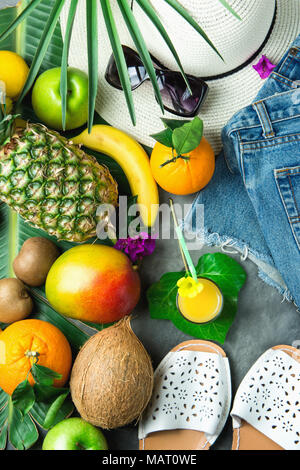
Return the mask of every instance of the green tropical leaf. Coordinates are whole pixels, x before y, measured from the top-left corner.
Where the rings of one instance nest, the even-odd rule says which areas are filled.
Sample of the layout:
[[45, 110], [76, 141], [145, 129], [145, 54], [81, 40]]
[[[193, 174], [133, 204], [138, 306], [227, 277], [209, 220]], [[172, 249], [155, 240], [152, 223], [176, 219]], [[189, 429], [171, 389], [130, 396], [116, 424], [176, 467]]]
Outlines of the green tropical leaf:
[[16, 408], [21, 412], [23, 416], [27, 414], [32, 407], [35, 401], [35, 396], [34, 391], [27, 378], [17, 386], [12, 395], [12, 405]]
[[6, 449], [7, 439], [17, 450], [25, 450], [31, 447], [38, 439], [38, 431], [35, 422], [47, 429], [64, 419], [72, 414], [74, 406], [69, 396], [70, 392], [70, 388], [56, 388], [51, 385], [55, 378], [60, 378], [61, 376], [52, 370], [46, 367], [40, 366], [35, 363], [30, 370], [35, 379], [35, 383], [32, 387], [27, 379], [17, 385], [11, 397], [0, 388], [0, 450]]
[[166, 128], [172, 130], [172, 131], [186, 123], [188, 123], [191, 121], [189, 120], [183, 120], [173, 119], [161, 118], [161, 120]]
[[32, 0], [24, 9], [10, 24], [0, 35], [0, 42], [1, 42], [8, 38], [11, 33], [14, 32], [18, 25], [25, 20], [28, 16], [36, 7], [41, 1], [42, 0]]
[[234, 320], [237, 309], [238, 296], [239, 292], [246, 280], [246, 273], [239, 263], [225, 254], [219, 253], [202, 255], [196, 267], [197, 276], [207, 278], [215, 282], [219, 287], [222, 292], [224, 300], [223, 309], [221, 314], [217, 319], [210, 323], [204, 324], [196, 324], [188, 321], [180, 314], [177, 308], [177, 281], [184, 276], [184, 272], [168, 273], [162, 276], [159, 282], [152, 285], [148, 290], [147, 295], [151, 317], [157, 319], [170, 319], [177, 328], [186, 333], [201, 339], [212, 340], [224, 343], [228, 332]]
[[154, 134], [151, 135], [152, 138], [163, 145], [169, 147], [173, 147], [173, 139], [172, 141], [173, 131], [169, 128], [167, 128], [162, 131], [158, 133]]
[[7, 438], [8, 422], [7, 422], [5, 410], [4, 409], [2, 414], [2, 410], [0, 410], [0, 450], [4, 450], [6, 447], [7, 442]]
[[66, 0], [56, 0], [52, 10], [45, 26], [38, 46], [36, 52], [32, 61], [29, 73], [23, 89], [18, 99], [18, 103], [22, 101], [30, 89], [33, 84], [36, 77], [39, 71], [47, 50], [59, 19], [59, 16], [65, 1]]
[[130, 34], [132, 38], [151, 81], [155, 94], [157, 100], [160, 106], [163, 113], [164, 113], [164, 109], [160, 91], [158, 84], [154, 67], [148, 50], [145, 42], [138, 25], [127, 1], [128, 0], [117, 0], [120, 9]]
[[179, 57], [175, 48], [171, 40], [162, 23], [157, 15], [155, 10], [151, 4], [148, 0], [136, 0], [137, 2], [152, 22], [155, 26], [164, 40], [171, 52], [177, 64], [187, 86], [191, 94], [192, 92], [190, 86]]
[[39, 436], [37, 428], [31, 416], [28, 414], [24, 416], [22, 415], [21, 411], [11, 405], [10, 399], [8, 407], [9, 411], [8, 416], [8, 423], [9, 439], [12, 445], [18, 450], [24, 450], [28, 449], [33, 446], [36, 441], [37, 441]]
[[94, 115], [97, 92], [98, 78], [98, 41], [97, 8], [98, 4], [97, 0], [86, 0], [86, 16], [87, 38], [88, 64], [89, 90], [89, 102], [88, 125], [88, 129], [90, 133], [93, 123], [93, 119]]
[[55, 379], [61, 379], [62, 375], [48, 368], [35, 363], [32, 367], [31, 371], [32, 375], [36, 382], [37, 382], [41, 385], [50, 386], [52, 386]]
[[58, 389], [58, 395], [54, 400], [42, 401], [36, 400], [33, 405], [27, 413], [24, 412], [26, 406], [29, 407], [25, 402], [25, 398], [20, 394], [18, 399], [9, 396], [0, 388], [0, 450], [5, 450], [8, 440], [15, 449], [22, 450], [26, 450], [33, 446], [38, 439], [39, 435], [35, 422], [41, 427], [48, 429], [64, 419], [68, 418], [74, 412], [74, 406], [70, 398], [68, 399], [69, 389]]
[[62, 106], [62, 127], [65, 131], [66, 123], [67, 98], [68, 84], [68, 59], [70, 43], [73, 26], [76, 10], [78, 4], [78, 0], [71, 0], [67, 23], [62, 54], [61, 68], [60, 91], [61, 100]]
[[221, 55], [207, 35], [204, 31], [188, 12], [180, 3], [178, 0], [165, 0], [166, 4], [167, 3], [176, 11], [194, 28], [203, 38], [218, 55], [223, 61], [223, 59]]
[[43, 424], [43, 428], [48, 429], [50, 429], [53, 425], [59, 411], [62, 407], [64, 403], [70, 392], [68, 391], [58, 396], [54, 402], [51, 405], [48, 410]]
[[238, 19], [241, 20], [241, 18], [229, 4], [226, 0], [219, 0], [220, 3], [234, 16]]
[[118, 72], [123, 90], [133, 125], [136, 125], [136, 118], [132, 95], [132, 91], [129, 77], [127, 65], [115, 22], [112, 12], [109, 0], [100, 0], [101, 5], [104, 18], [112, 49], [116, 63]]
[[[51, 406], [51, 403], [41, 402], [36, 402], [30, 411], [30, 414], [36, 423], [41, 427], [45, 429], [44, 426], [45, 420]], [[74, 405], [70, 399], [66, 399], [62, 405], [59, 409], [51, 426], [52, 427], [59, 422], [71, 416], [74, 410]], [[1, 418], [1, 413], [0, 416]]]
[[[22, 56], [29, 65], [31, 64], [35, 55], [40, 42], [48, 20], [55, 4], [55, 0], [43, 0], [22, 23], [11, 37], [15, 43], [15, 51]], [[41, 73], [50, 68], [59, 67], [61, 64], [63, 45], [60, 26], [58, 21], [52, 35], [50, 42], [39, 71]], [[25, 5], [29, 3], [29, 0], [22, 0], [15, 10], [17, 15], [21, 12]], [[3, 49], [3, 44], [0, 42], [0, 48]], [[2, 10], [0, 17], [3, 12]]]
[[178, 155], [185, 154], [193, 150], [198, 147], [201, 141], [203, 133], [203, 122], [197, 115], [194, 119], [187, 123], [185, 123], [181, 126], [173, 130], [172, 137], [173, 147], [174, 147]]
[[13, 447], [19, 450], [26, 450], [33, 446], [38, 439], [39, 434], [38, 433], [37, 428], [30, 414], [23, 416], [22, 412], [13, 405], [12, 398], [0, 389], [0, 402], [4, 404], [0, 410], [0, 450], [6, 449], [6, 445], [8, 438]]
[[[63, 52], [60, 27], [58, 19], [65, 0], [24, 0], [15, 8], [8, 8], [1, 11], [0, 26], [0, 34], [2, 33], [1, 49], [15, 50], [27, 60], [32, 65], [28, 79], [20, 98], [20, 102], [29, 90], [38, 72], [54, 66], [60, 66], [62, 56], [63, 63], [61, 91], [63, 103], [63, 121], [65, 125], [67, 73], [66, 69], [68, 53], [74, 17], [78, 0], [71, 1], [66, 33], [66, 44]], [[96, 0], [87, 0], [87, 31], [90, 84], [89, 113], [89, 130], [93, 122], [97, 76], [97, 29]], [[150, 56], [133, 14], [126, 0], [117, 0], [127, 25], [129, 31], [132, 36], [146, 68], [158, 101], [163, 111], [162, 102], [159, 89]], [[118, 67], [129, 110], [133, 123], [135, 122], [133, 105], [126, 77], [124, 63], [119, 49], [116, 45], [119, 40], [116, 28], [112, 18], [109, 0], [101, 0], [103, 14]], [[168, 46], [174, 57], [184, 78], [188, 84], [180, 59], [161, 21], [148, 0], [138, 0], [139, 4], [155, 26]], [[220, 54], [198, 23], [192, 18], [184, 7], [176, 0], [164, 0], [196, 30], [221, 58]], [[237, 18], [241, 19], [226, 0], [219, 0], [224, 7]], [[54, 56], [54, 63], [48, 58]], [[24, 31], [28, 40], [24, 41]]]
[[[8, 25], [12, 23], [16, 18], [17, 14], [17, 10], [18, 9], [10, 7], [12, 8], [7, 8], [3, 10], [1, 10], [0, 19], [0, 34], [1, 34], [6, 30]], [[15, 51], [16, 47], [15, 42], [15, 37], [14, 35], [10, 35], [10, 36], [0, 42], [0, 48], [4, 50], [8, 50]]]

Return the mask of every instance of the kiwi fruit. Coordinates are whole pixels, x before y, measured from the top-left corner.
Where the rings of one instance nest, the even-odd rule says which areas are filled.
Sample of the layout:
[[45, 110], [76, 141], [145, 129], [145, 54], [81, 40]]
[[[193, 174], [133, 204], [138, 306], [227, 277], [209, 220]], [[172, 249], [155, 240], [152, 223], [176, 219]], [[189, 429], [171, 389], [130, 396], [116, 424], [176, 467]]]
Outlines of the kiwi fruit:
[[32, 237], [25, 241], [18, 255], [13, 262], [13, 268], [16, 276], [26, 284], [33, 287], [37, 287], [42, 285], [45, 283], [47, 275], [52, 265], [61, 253], [53, 242], [43, 237]]
[[33, 303], [28, 291], [23, 283], [19, 279], [12, 278], [0, 279], [0, 322], [5, 323], [12, 323], [16, 321], [22, 320], [30, 315], [32, 311], [33, 307]]

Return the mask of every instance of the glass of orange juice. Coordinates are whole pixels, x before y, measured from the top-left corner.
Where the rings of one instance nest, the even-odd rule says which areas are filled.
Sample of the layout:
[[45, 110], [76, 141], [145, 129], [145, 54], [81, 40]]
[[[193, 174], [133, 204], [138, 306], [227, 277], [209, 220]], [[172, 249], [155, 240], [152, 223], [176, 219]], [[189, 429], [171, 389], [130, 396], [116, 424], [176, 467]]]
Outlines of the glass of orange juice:
[[177, 294], [177, 307], [182, 316], [187, 320], [194, 323], [203, 324], [211, 322], [215, 320], [219, 317], [222, 311], [224, 301], [222, 293], [217, 284], [209, 279], [202, 277], [197, 278], [204, 288], [195, 297], [184, 297]]

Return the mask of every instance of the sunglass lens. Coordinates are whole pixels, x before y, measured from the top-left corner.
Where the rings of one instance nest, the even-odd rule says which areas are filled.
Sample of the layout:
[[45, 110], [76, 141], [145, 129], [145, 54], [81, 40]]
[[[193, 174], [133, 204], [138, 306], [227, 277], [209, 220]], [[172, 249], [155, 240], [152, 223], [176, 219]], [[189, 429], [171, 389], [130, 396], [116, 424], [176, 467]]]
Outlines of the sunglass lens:
[[[147, 77], [147, 73], [144, 66], [139, 58], [135, 52], [128, 48], [123, 47], [124, 54], [128, 70], [130, 81], [132, 89], [137, 88]], [[111, 56], [106, 72], [105, 76], [107, 81], [113, 86], [117, 88], [122, 89], [122, 87], [119, 76], [115, 60], [113, 56]]]
[[161, 71], [158, 75], [158, 81], [164, 106], [166, 110], [184, 116], [192, 116], [196, 115], [208, 92], [208, 87], [206, 83], [199, 79], [189, 76], [188, 79], [192, 94], [190, 92], [181, 74], [167, 71]]

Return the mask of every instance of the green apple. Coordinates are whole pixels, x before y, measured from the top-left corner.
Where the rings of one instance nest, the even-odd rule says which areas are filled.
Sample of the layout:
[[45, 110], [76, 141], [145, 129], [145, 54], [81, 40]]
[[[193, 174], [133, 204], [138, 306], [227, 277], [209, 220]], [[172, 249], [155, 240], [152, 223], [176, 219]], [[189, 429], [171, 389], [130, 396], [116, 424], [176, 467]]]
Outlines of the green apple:
[[[60, 130], [62, 129], [62, 105], [60, 93], [60, 80], [61, 68], [59, 67], [47, 70], [38, 77], [33, 88], [32, 95], [32, 104], [34, 111], [38, 118], [50, 128]], [[66, 130], [74, 129], [81, 126], [87, 122], [88, 116], [88, 78], [86, 74], [80, 70], [73, 68], [68, 68], [67, 102], [66, 125]]]
[[53, 427], [47, 434], [44, 440], [42, 448], [44, 450], [107, 450], [108, 448], [106, 439], [101, 431], [89, 423], [80, 418], [75, 417], [73, 418], [65, 419]]

